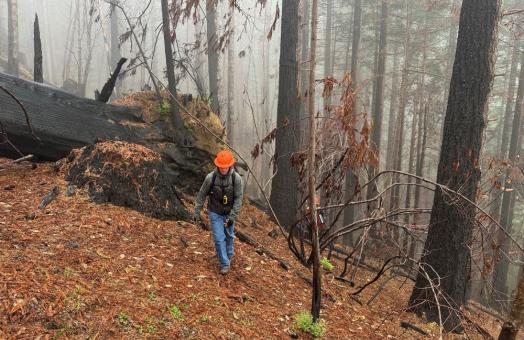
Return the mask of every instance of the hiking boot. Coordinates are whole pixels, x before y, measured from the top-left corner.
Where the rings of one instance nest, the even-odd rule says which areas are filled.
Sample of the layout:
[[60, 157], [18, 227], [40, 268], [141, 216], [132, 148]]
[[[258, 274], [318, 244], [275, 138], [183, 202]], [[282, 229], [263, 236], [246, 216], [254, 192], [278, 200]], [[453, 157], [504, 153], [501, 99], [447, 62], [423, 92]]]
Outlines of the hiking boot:
[[222, 267], [220, 270], [220, 274], [225, 275], [229, 272], [229, 267]]

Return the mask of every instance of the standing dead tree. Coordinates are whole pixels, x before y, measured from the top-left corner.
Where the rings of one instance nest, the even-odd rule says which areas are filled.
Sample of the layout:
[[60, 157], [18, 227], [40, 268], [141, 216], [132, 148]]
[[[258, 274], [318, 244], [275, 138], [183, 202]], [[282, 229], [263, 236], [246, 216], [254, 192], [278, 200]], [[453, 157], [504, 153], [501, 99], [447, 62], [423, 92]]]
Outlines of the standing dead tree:
[[34, 81], [36, 82], [43, 83], [43, 69], [42, 60], [43, 62], [42, 55], [42, 45], [40, 37], [40, 30], [38, 18], [38, 14], [35, 14], [34, 29]]
[[123, 65], [127, 60], [126, 58], [121, 58], [118, 63], [114, 71], [111, 75], [107, 82], [104, 85], [100, 93], [97, 92], [95, 95], [97, 101], [103, 102], [106, 103], [108, 102], [112, 94], [116, 84], [118, 76], [120, 72]]
[[316, 206], [315, 169], [316, 144], [315, 119], [315, 75], [316, 57], [318, 4], [318, 0], [312, 0], [311, 23], [310, 58], [309, 87], [308, 94], [309, 104], [308, 102], [309, 114], [309, 135], [308, 184], [311, 217], [312, 251], [313, 275], [313, 286], [311, 312], [314, 323], [319, 319], [320, 314], [321, 292], [321, 281], [320, 260], [319, 243], [318, 234], [319, 236]]

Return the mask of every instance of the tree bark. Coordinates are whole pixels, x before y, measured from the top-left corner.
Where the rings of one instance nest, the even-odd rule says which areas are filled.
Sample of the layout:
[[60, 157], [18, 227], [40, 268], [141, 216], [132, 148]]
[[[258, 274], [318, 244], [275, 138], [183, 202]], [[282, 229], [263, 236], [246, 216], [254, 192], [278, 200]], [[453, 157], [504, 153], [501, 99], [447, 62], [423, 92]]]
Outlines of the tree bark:
[[96, 100], [101, 102], [106, 103], [108, 102], [112, 94], [116, 84], [117, 79], [123, 65], [127, 60], [126, 58], [121, 58], [118, 62], [116, 67], [114, 71], [111, 75], [110, 77], [104, 85], [99, 95], [95, 98]]
[[279, 66], [279, 86], [277, 116], [277, 129], [275, 145], [275, 175], [272, 181], [271, 198], [271, 203], [281, 224], [287, 228], [296, 220], [299, 197], [299, 180], [297, 172], [291, 161], [293, 154], [299, 150], [300, 134], [300, 104], [298, 82], [299, 67], [297, 58], [298, 52], [299, 20], [300, 0], [287, 0], [282, 3], [281, 43]]
[[19, 48], [18, 25], [18, 0], [7, 0], [8, 18], [8, 73], [16, 77], [20, 76], [19, 75]]
[[[117, 64], [121, 57], [119, 42], [118, 13], [114, 5], [111, 5], [110, 28], [111, 34], [111, 46], [110, 55], [111, 65]], [[122, 80], [118, 79], [116, 81], [114, 92], [116, 99], [120, 96]]]
[[[373, 130], [372, 134], [373, 148], [377, 154], [377, 158], [380, 151], [381, 137], [382, 120], [384, 101], [384, 78], [386, 70], [387, 23], [388, 17], [388, 6], [387, 1], [383, 0], [381, 5], [380, 28], [380, 33], [378, 53], [378, 62], [375, 76], [376, 78], [376, 86], [373, 111]], [[373, 175], [374, 173], [376, 169], [373, 169]]]
[[[422, 178], [424, 174], [423, 171], [425, 162], [427, 137], [428, 126], [427, 121], [428, 110], [429, 104], [425, 103], [423, 112], [420, 112], [419, 121], [419, 137], [417, 141], [417, 150], [416, 175]], [[421, 190], [420, 186], [415, 187], [415, 199], [414, 197], [415, 206], [418, 207], [422, 206], [420, 201], [421, 195], [420, 196]], [[418, 217], [416, 214], [414, 217], [416, 223]], [[421, 180], [417, 179], [416, 183], [420, 185], [420, 181]]]
[[[324, 77], [332, 77], [332, 60], [331, 56], [332, 52], [332, 28], [333, 6], [333, 0], [326, 0], [326, 19], [325, 36], [324, 59]], [[328, 98], [324, 98], [324, 111], [326, 115], [329, 115], [329, 106], [331, 101], [329, 96]]]
[[[400, 86], [399, 107], [395, 127], [395, 134], [393, 152], [393, 169], [401, 171], [402, 165], [402, 154], [403, 148], [404, 128], [405, 112], [407, 103], [408, 89], [408, 71], [411, 64], [412, 57], [411, 40], [411, 34], [410, 30], [411, 26], [411, 13], [406, 1], [406, 23], [404, 45], [404, 63], [402, 73]], [[391, 192], [390, 208], [398, 207], [400, 198], [400, 187], [396, 186]], [[399, 175], [395, 174], [393, 177], [393, 182], [398, 183], [400, 179]]]
[[210, 92], [211, 108], [213, 112], [220, 116], [220, 106], [218, 92], [218, 81], [219, 65], [218, 44], [216, 28], [216, 2], [213, 0], [207, 0], [206, 9], [207, 36], [208, 54], [208, 65], [209, 87]]
[[[308, 128], [308, 119], [307, 101], [308, 81], [309, 75], [307, 67], [301, 67], [300, 76], [300, 91], [301, 103], [300, 107], [301, 127], [301, 131], [306, 131], [306, 133], [302, 133], [300, 145], [306, 147], [308, 140], [307, 130]], [[307, 62], [309, 43], [311, 5], [309, 0], [302, 0], [302, 14], [300, 27], [301, 31], [300, 45], [301, 53], [300, 64], [303, 65]]]
[[[418, 77], [418, 81], [416, 94], [416, 98], [413, 111], [411, 135], [410, 151], [408, 165], [408, 172], [413, 173], [418, 170], [418, 156], [415, 160], [416, 151], [420, 152], [422, 133], [422, 129], [420, 128], [422, 125], [422, 113], [425, 109], [425, 79], [427, 50], [427, 37], [428, 29], [425, 19], [424, 22], [424, 27], [422, 52], [421, 73]], [[410, 207], [413, 188], [409, 184], [406, 188], [406, 207]], [[413, 179], [409, 178], [407, 182], [411, 183]], [[412, 217], [416, 219], [416, 214]], [[407, 216], [409, 222], [409, 215], [405, 215]], [[420, 187], [416, 186], [415, 190]], [[418, 203], [416, 199], [414, 203]]]
[[228, 77], [227, 90], [228, 94], [227, 113], [228, 114], [227, 121], [227, 134], [229, 143], [233, 144], [234, 138], [233, 139], [234, 132], [233, 125], [235, 117], [234, 107], [235, 91], [235, 86], [234, 88], [235, 81], [235, 47], [234, 24], [234, 7], [230, 7], [230, 36], [228, 44]]
[[308, 182], [310, 211], [311, 215], [312, 245], [313, 280], [311, 313], [314, 323], [318, 320], [320, 315], [321, 301], [321, 277], [320, 258], [317, 217], [315, 174], [316, 170], [315, 163], [316, 144], [315, 121], [316, 114], [315, 109], [315, 74], [316, 56], [318, 3], [318, 0], [312, 0], [311, 26], [310, 55], [309, 89], [308, 93], [309, 105], [309, 156], [308, 167], [309, 165]]
[[[475, 202], [481, 173], [479, 157], [482, 144], [483, 131], [486, 125], [486, 106], [494, 75], [494, 62], [501, 3], [500, 0], [464, 0], [461, 11], [457, 47], [450, 87], [447, 109], [444, 124], [444, 134], [437, 175], [437, 182], [446, 185], [453, 190], [459, 190], [466, 197]], [[438, 189], [435, 194], [428, 232], [421, 263], [431, 281], [440, 280], [437, 288], [446, 298], [435, 298], [425, 273], [419, 272], [410, 300], [411, 309], [420, 315], [425, 314], [428, 321], [442, 322], [447, 331], [461, 331], [460, 320], [457, 312], [464, 304], [470, 264], [470, 254], [468, 246], [471, 241], [476, 212], [474, 207], [466, 203], [460, 204], [452, 202]]]
[[39, 23], [37, 14], [35, 14], [34, 29], [34, 81], [36, 82], [43, 83], [43, 68], [42, 47], [40, 33]]
[[176, 137], [179, 143], [186, 144], [188, 136], [187, 135], [184, 123], [180, 114], [180, 108], [173, 97], [176, 97], [176, 82], [173, 58], [173, 52], [171, 42], [171, 34], [169, 13], [168, 4], [168, 0], [161, 0], [162, 14], [162, 23], [164, 42], [167, 75], [169, 92], [173, 95], [170, 98], [170, 112], [173, 126], [176, 132]]
[[[377, 52], [377, 63], [375, 72], [375, 86], [373, 99], [372, 118], [373, 123], [371, 148], [376, 154], [378, 159], [380, 160], [380, 149], [381, 139], [382, 121], [384, 101], [384, 79], [386, 68], [387, 25], [388, 15], [388, 6], [387, 1], [383, 0], [381, 3], [381, 9], [379, 23], [379, 40]], [[373, 183], [373, 185], [368, 186], [367, 193], [367, 198], [375, 197], [378, 192], [377, 184]], [[377, 168], [371, 165], [369, 168], [369, 177], [370, 179], [374, 177], [378, 170]], [[368, 211], [371, 212], [375, 210], [377, 205], [376, 200], [368, 204]]]
[[[358, 77], [359, 75], [358, 70], [359, 52], [362, 12], [362, 7], [361, 9], [362, 0], [355, 0], [354, 4], [352, 36], [351, 59], [351, 68], [350, 73], [353, 92], [356, 92], [358, 84]], [[350, 170], [346, 173], [345, 180], [345, 201], [348, 201], [355, 196], [355, 185], [358, 179], [354, 171]], [[349, 225], [355, 220], [355, 209], [354, 204], [345, 208], [344, 212], [343, 221], [344, 225]], [[351, 233], [344, 237], [344, 242], [351, 245], [353, 242], [352, 233]], [[351, 110], [352, 114], [357, 114], [357, 99], [356, 97], [352, 104], [352, 108]]]
[[388, 119], [388, 132], [387, 139], [386, 162], [386, 169], [393, 169], [393, 151], [394, 147], [395, 127], [395, 118], [396, 114], [395, 110], [398, 103], [398, 59], [399, 61], [398, 52], [398, 45], [396, 45], [394, 49], [393, 66], [391, 78], [391, 91], [389, 112]]

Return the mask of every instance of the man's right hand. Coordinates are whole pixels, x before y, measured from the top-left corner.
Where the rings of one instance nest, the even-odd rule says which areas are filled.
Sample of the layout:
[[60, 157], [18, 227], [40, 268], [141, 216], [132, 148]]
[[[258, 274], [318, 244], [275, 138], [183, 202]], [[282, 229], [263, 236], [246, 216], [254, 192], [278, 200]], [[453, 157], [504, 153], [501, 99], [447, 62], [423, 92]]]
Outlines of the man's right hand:
[[193, 214], [192, 219], [194, 223], [198, 225], [199, 224], [202, 222], [202, 218], [201, 218], [200, 214], [195, 214], [197, 213]]

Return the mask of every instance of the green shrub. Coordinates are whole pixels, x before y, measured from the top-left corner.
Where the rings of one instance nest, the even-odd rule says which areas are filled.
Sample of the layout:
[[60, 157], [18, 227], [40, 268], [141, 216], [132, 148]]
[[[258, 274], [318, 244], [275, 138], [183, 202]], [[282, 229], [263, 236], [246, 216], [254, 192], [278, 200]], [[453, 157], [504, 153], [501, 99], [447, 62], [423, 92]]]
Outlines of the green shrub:
[[334, 265], [326, 258], [322, 258], [320, 262], [320, 263], [324, 269], [328, 271], [332, 271], [334, 269]]
[[320, 320], [316, 322], [313, 322], [313, 319], [310, 313], [306, 312], [299, 312], [295, 317], [295, 321], [294, 326], [303, 332], [310, 333], [313, 337], [317, 338], [322, 337], [326, 330], [326, 326], [324, 320]]

